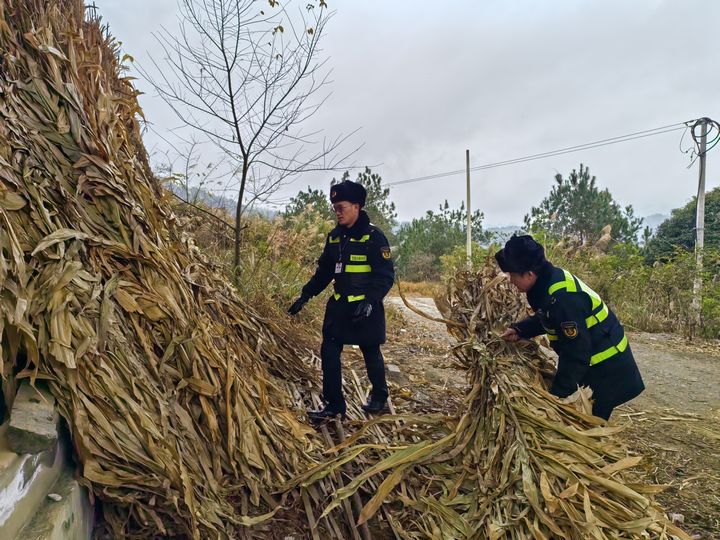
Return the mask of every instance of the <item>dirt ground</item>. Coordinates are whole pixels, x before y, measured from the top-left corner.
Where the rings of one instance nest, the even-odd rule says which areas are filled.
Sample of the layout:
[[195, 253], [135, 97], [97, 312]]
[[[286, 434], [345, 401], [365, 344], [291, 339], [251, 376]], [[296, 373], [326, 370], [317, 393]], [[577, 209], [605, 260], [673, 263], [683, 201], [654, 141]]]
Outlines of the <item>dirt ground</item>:
[[718, 342], [689, 343], [677, 336], [658, 334], [630, 334], [631, 344], [646, 384], [646, 392], [614, 413], [613, 422], [627, 425], [623, 435], [630, 446], [649, 457], [646, 469], [651, 480], [670, 487], [658, 497], [668, 512], [680, 515], [685, 529], [701, 538], [720, 539], [720, 393], [717, 388], [720, 381], [720, 347]]
[[[645, 480], [669, 486], [657, 497], [670, 516], [697, 539], [720, 539], [720, 391], [720, 341], [688, 342], [675, 335], [634, 333], [629, 335], [632, 347], [645, 381], [646, 391], [634, 401], [614, 411], [611, 423], [625, 426], [622, 436], [631, 452], [639, 452], [647, 456], [644, 466]], [[389, 297], [386, 302], [395, 308], [389, 310], [388, 343], [383, 349], [388, 366], [393, 402], [398, 412], [451, 412], [460, 405], [465, 389], [465, 373], [456, 366], [449, 349], [453, 342], [443, 325], [422, 318], [406, 309], [399, 298]], [[415, 307], [439, 317], [431, 298], [410, 298]]]

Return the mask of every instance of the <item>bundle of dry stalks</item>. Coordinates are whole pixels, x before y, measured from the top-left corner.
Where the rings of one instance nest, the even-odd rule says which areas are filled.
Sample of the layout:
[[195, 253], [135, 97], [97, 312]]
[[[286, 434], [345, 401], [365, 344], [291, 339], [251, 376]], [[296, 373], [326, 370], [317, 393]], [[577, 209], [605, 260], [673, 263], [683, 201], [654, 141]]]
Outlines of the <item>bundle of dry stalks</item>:
[[[548, 371], [549, 357], [537, 343], [508, 344], [498, 337], [508, 324], [527, 313], [526, 303], [490, 259], [478, 273], [460, 273], [450, 284], [447, 297], [438, 303], [457, 342], [454, 353], [469, 372], [470, 387], [463, 412], [453, 421], [414, 432], [415, 442], [385, 449], [384, 458], [362, 472], [345, 488], [340, 490], [329, 509], [373, 479], [382, 477], [382, 483], [362, 511], [361, 521], [375, 514], [383, 503], [393, 509], [391, 520], [395, 531], [405, 538], [498, 538], [526, 539], [565, 538], [581, 539], [652, 538], [689, 538], [669, 521], [652, 498], [661, 487], [636, 483], [628, 471], [643, 459], [631, 454], [612, 437], [619, 429], [605, 425], [604, 421], [583, 412], [589, 410], [588, 393], [578, 392], [574, 400], [559, 401], [548, 393], [542, 374]], [[362, 445], [363, 431], [343, 446], [338, 461], [378, 448], [369, 442]], [[328, 464], [316, 467], [298, 481], [307, 485], [327, 473]]]
[[[623, 471], [639, 462], [612, 439], [613, 429], [548, 395], [539, 374], [549, 366], [538, 345], [509, 346], [496, 336], [502, 327], [527, 311], [524, 302], [491, 267], [456, 278], [444, 304], [450, 331], [459, 339], [455, 353], [469, 371], [470, 387], [464, 413], [456, 417], [384, 417], [369, 422], [321, 461], [320, 446], [331, 442], [327, 429], [320, 430], [324, 441], [297, 418], [295, 406], [304, 399], [294, 382], [311, 387], [314, 374], [296, 353], [296, 341], [280, 323], [268, 321], [238, 299], [226, 280], [205, 262], [190, 237], [182, 233], [149, 168], [139, 133], [137, 95], [118, 60], [118, 47], [95, 20], [85, 21], [83, 3], [75, 0], [0, 0], [0, 332], [4, 391], [11, 391], [9, 374], [46, 380], [70, 429], [84, 480], [105, 503], [105, 521], [113, 537], [136, 538], [177, 535], [197, 538], [238, 537], [237, 527], [263, 522], [280, 509], [279, 500], [301, 500], [314, 536], [349, 537], [341, 519], [353, 521], [348, 499], [369, 485], [372, 496], [359, 518], [364, 522], [382, 508], [395, 533], [404, 537], [610, 538], [683, 536], [666, 522], [651, 497], [657, 488], [632, 484]], [[317, 522], [317, 501], [331, 499], [324, 521]], [[349, 384], [362, 394], [359, 380]], [[337, 506], [343, 518], [331, 519]]]
[[320, 439], [295, 417], [294, 402], [286, 384], [268, 374], [271, 367], [289, 380], [306, 380], [313, 373], [303, 364], [283, 328], [262, 319], [251, 307], [243, 304], [224, 279], [204, 262], [192, 241], [177, 228], [160, 186], [150, 172], [139, 132], [137, 93], [123, 73], [116, 42], [105, 33], [97, 20], [85, 21], [83, 2], [76, 0], [1, 0], [0, 5], [0, 325], [5, 391], [11, 391], [8, 375], [15, 369], [19, 376], [46, 380], [70, 429], [84, 480], [105, 503], [104, 517], [114, 537], [147, 537], [178, 534], [191, 537], [231, 536], [234, 526], [262, 520], [260, 514], [278, 506], [270, 493], [309, 466]]

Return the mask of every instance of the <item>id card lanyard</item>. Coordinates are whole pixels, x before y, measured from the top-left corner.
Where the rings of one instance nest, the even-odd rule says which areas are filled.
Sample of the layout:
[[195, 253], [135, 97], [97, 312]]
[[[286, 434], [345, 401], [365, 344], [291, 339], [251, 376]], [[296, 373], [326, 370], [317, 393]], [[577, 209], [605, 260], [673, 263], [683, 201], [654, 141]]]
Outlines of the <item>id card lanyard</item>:
[[341, 274], [343, 271], [343, 264], [342, 260], [343, 252], [344, 248], [346, 247], [349, 240], [349, 237], [339, 243], [339, 253], [338, 260], [335, 266], [335, 274]]

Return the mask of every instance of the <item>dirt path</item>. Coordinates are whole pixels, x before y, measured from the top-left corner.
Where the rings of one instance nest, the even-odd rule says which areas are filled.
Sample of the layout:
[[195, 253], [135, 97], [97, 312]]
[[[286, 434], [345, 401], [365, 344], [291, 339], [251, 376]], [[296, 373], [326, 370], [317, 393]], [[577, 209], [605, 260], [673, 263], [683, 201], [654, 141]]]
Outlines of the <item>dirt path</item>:
[[[658, 498], [663, 505], [687, 531], [700, 539], [720, 539], [720, 369], [720, 342], [687, 343], [675, 335], [630, 333], [631, 344], [646, 384], [647, 390], [634, 401], [616, 410], [611, 422], [626, 426], [622, 436], [632, 451], [643, 452], [648, 458], [645, 465], [646, 476], [652, 481], [670, 486]], [[431, 412], [439, 411], [452, 412], [461, 404], [465, 386], [465, 374], [454, 363], [449, 351], [452, 341], [442, 324], [429, 321], [408, 310], [396, 296], [385, 300], [401, 313], [402, 317], [390, 318], [388, 343], [383, 349], [388, 363], [399, 367], [401, 375], [395, 375], [391, 390], [399, 410]], [[410, 298], [413, 305], [434, 316], [439, 316], [431, 298]]]
[[720, 348], [716, 342], [687, 343], [677, 336], [658, 334], [630, 334], [631, 344], [646, 384], [646, 391], [632, 402], [618, 410], [614, 417], [615, 422], [628, 425], [623, 434], [629, 445], [650, 457], [645, 469], [653, 481], [671, 486], [658, 497], [668, 511], [681, 515], [686, 530], [708, 539], [720, 539], [720, 393], [717, 386], [720, 381]]
[[[466, 385], [466, 375], [464, 370], [455, 365], [454, 358], [450, 351], [453, 341], [442, 324], [430, 321], [413, 313], [405, 308], [399, 298], [391, 297], [388, 302], [399, 309], [402, 314], [402, 319], [390, 319], [388, 327], [388, 344], [382, 348], [387, 362], [400, 368], [400, 375], [393, 376], [390, 370], [391, 380], [404, 400], [395, 400], [398, 408], [410, 412], [438, 412], [453, 413], [461, 403]], [[432, 299], [418, 299], [415, 305], [434, 316], [439, 316]]]

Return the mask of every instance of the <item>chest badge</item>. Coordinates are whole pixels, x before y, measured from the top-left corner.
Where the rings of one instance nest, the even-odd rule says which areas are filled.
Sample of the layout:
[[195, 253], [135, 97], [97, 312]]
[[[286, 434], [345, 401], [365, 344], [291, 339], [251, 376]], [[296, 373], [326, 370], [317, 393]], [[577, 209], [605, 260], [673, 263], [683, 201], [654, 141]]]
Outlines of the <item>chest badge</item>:
[[385, 246], [381, 248], [381, 254], [384, 259], [389, 260], [391, 257], [391, 251], [390, 247], [386, 246]]
[[572, 321], [568, 321], [570, 322], [565, 322], [561, 323], [561, 328], [563, 333], [567, 338], [572, 339], [576, 338], [578, 334], [578, 328], [576, 322]]

